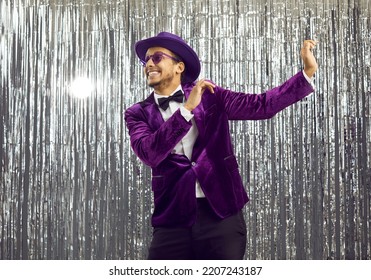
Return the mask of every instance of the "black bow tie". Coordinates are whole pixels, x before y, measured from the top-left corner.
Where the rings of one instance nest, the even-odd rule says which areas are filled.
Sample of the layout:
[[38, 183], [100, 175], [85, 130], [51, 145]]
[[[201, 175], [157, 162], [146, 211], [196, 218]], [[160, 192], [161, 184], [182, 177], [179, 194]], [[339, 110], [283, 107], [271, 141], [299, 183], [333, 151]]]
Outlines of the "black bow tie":
[[162, 98], [158, 98], [158, 102], [160, 107], [164, 110], [166, 110], [169, 106], [169, 102], [171, 101], [175, 101], [180, 103], [183, 102], [183, 98], [184, 96], [182, 91], [180, 90], [171, 96]]

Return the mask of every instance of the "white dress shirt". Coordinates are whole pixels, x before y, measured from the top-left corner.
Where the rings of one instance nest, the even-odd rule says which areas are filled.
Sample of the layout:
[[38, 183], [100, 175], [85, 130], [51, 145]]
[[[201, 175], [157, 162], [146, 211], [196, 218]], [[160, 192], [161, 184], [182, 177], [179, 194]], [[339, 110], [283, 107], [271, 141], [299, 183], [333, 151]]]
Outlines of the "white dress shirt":
[[[180, 109], [182, 116], [188, 121], [192, 121], [192, 126], [186, 135], [177, 143], [172, 152], [176, 154], [185, 155], [191, 161], [192, 155], [193, 147], [198, 136], [198, 130], [194, 120], [194, 115], [183, 106], [184, 102], [180, 103], [175, 101], [169, 101], [169, 107], [165, 110], [158, 107], [165, 122], [174, 114], [176, 110]], [[200, 198], [205, 196], [202, 190], [198, 181], [196, 181], [196, 197]], [[159, 104], [158, 99], [165, 97], [161, 95], [154, 93], [155, 100], [157, 104]], [[182, 89], [180, 84], [177, 89], [170, 95], [172, 95], [179, 90], [183, 90]]]

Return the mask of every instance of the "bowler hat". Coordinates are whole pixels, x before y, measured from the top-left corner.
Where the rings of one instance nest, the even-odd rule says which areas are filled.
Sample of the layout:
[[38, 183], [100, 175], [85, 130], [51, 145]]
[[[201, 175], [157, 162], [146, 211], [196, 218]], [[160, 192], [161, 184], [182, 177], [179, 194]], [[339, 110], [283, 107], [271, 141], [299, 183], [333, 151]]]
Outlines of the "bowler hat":
[[179, 57], [185, 64], [185, 70], [184, 74], [183, 83], [191, 83], [195, 81], [199, 76], [201, 67], [200, 62], [198, 56], [194, 50], [180, 37], [174, 34], [167, 32], [161, 32], [156, 36], [152, 37], [139, 41], [135, 45], [135, 50], [137, 55], [139, 59], [144, 60], [146, 55], [147, 50], [152, 47], [162, 47], [167, 49], [171, 51]]

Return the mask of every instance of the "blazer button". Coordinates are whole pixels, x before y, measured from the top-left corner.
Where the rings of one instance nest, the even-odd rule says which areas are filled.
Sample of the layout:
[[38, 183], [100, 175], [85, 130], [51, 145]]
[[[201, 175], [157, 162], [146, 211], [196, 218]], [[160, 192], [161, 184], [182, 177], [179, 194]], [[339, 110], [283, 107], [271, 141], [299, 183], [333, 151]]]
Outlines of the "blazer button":
[[191, 162], [192, 166], [196, 166], [196, 162], [192, 162], [192, 164]]

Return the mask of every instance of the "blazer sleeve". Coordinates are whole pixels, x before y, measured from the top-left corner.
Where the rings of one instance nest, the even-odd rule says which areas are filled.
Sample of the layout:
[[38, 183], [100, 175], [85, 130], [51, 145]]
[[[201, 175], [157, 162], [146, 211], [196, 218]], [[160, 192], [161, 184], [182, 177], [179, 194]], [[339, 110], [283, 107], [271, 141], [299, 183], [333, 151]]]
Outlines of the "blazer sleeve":
[[222, 105], [230, 120], [254, 120], [267, 119], [272, 117], [279, 112], [289, 106], [295, 103], [310, 94], [314, 90], [310, 83], [306, 80], [302, 72], [301, 71], [281, 85], [277, 87], [260, 94], [243, 93], [230, 91], [222, 88], [218, 97]]
[[125, 111], [125, 120], [129, 133], [131, 145], [133, 150], [136, 154], [143, 162], [151, 167], [155, 167], [161, 163], [166, 158], [176, 145], [185, 135], [188, 132], [192, 125], [191, 121], [187, 122], [181, 114], [179, 109], [165, 122], [160, 125], [158, 129], [154, 130], [149, 123], [148, 118], [151, 118], [139, 104], [136, 104]]

